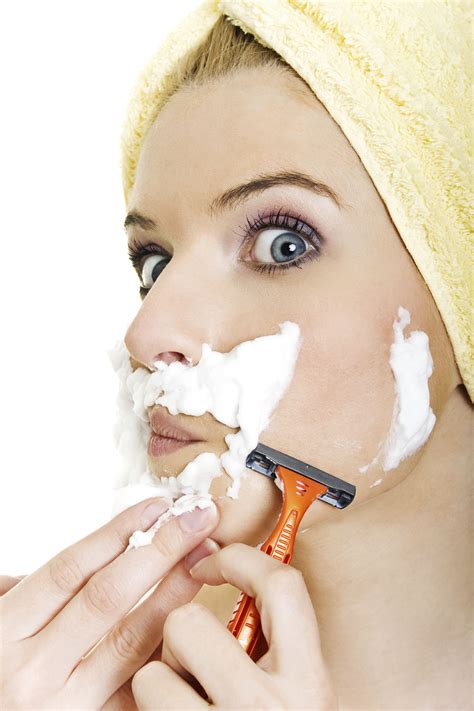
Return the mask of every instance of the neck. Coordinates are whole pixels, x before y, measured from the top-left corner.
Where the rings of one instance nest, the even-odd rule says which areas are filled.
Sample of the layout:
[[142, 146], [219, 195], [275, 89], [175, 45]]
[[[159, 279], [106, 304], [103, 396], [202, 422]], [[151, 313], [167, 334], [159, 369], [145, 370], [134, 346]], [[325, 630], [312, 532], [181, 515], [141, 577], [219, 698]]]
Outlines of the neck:
[[302, 570], [317, 614], [324, 654], [338, 689], [341, 709], [424, 708], [468, 708], [470, 703], [467, 685], [470, 650], [469, 560], [472, 549], [469, 454], [471, 449], [470, 404], [462, 388], [456, 388], [450, 397], [416, 467], [402, 483], [338, 520], [317, 524], [298, 535], [293, 565]]

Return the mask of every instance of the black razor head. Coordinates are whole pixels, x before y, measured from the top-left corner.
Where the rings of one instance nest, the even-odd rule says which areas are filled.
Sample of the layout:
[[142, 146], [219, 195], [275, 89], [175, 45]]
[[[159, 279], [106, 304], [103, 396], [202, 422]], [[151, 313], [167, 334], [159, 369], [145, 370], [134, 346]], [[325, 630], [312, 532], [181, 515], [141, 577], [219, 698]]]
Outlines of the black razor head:
[[349, 505], [355, 497], [356, 487], [319, 469], [281, 452], [259, 443], [256, 448], [249, 453], [246, 460], [246, 467], [276, 480], [276, 469], [280, 465], [327, 487], [327, 491], [317, 498], [335, 507], [341, 509]]

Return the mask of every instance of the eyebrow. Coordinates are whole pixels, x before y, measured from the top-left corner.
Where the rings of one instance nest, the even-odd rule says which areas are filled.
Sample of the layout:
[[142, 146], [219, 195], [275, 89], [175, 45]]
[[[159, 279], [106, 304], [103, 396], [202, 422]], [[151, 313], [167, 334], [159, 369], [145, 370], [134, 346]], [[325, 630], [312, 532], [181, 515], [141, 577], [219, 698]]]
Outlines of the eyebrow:
[[[272, 187], [280, 185], [294, 185], [308, 189], [318, 195], [331, 199], [340, 210], [346, 204], [334, 190], [323, 182], [317, 181], [304, 173], [292, 171], [282, 171], [274, 174], [261, 175], [252, 180], [229, 189], [216, 197], [210, 204], [208, 209], [210, 214], [215, 214], [244, 201], [251, 195], [260, 193]], [[143, 215], [137, 211], [133, 210], [127, 214], [124, 223], [125, 230], [131, 225], [136, 225], [145, 230], [152, 230], [158, 227], [154, 220]]]

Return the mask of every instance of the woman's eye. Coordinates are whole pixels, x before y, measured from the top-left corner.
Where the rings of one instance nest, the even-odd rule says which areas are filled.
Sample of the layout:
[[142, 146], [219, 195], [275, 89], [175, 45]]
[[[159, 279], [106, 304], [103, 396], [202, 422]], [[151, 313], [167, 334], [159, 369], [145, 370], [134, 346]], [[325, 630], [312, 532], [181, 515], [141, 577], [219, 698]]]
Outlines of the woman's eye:
[[265, 229], [257, 237], [251, 250], [251, 254], [256, 261], [263, 263], [282, 263], [289, 262], [303, 255], [310, 246], [308, 242], [300, 236], [290, 232], [279, 229]]
[[152, 254], [143, 261], [141, 269], [141, 278], [143, 285], [146, 289], [150, 289], [158, 277], [170, 260], [170, 258], [161, 255]]

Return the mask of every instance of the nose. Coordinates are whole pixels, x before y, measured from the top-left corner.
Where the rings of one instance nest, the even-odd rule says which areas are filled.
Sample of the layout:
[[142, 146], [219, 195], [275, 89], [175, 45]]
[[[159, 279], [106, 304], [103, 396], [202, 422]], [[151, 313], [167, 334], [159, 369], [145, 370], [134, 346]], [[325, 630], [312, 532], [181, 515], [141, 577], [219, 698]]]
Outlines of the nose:
[[186, 361], [186, 357], [182, 353], [171, 351], [161, 353], [157, 354], [153, 359], [153, 363], [158, 360], [163, 362], [169, 365], [173, 362], [181, 362]]
[[245, 325], [234, 311], [240, 307], [239, 300], [218, 270], [203, 262], [202, 255], [197, 268], [195, 255], [183, 256], [179, 259], [175, 255], [156, 280], [127, 331], [124, 342], [132, 358], [132, 367], [142, 366], [151, 371], [155, 370], [154, 362], [158, 360], [168, 364], [176, 361], [191, 365], [198, 363], [201, 357], [203, 343], [208, 343], [213, 350], [228, 351], [236, 344], [228, 342], [230, 330], [233, 339], [238, 335], [228, 327], [229, 323], [240, 323], [245, 329]]

